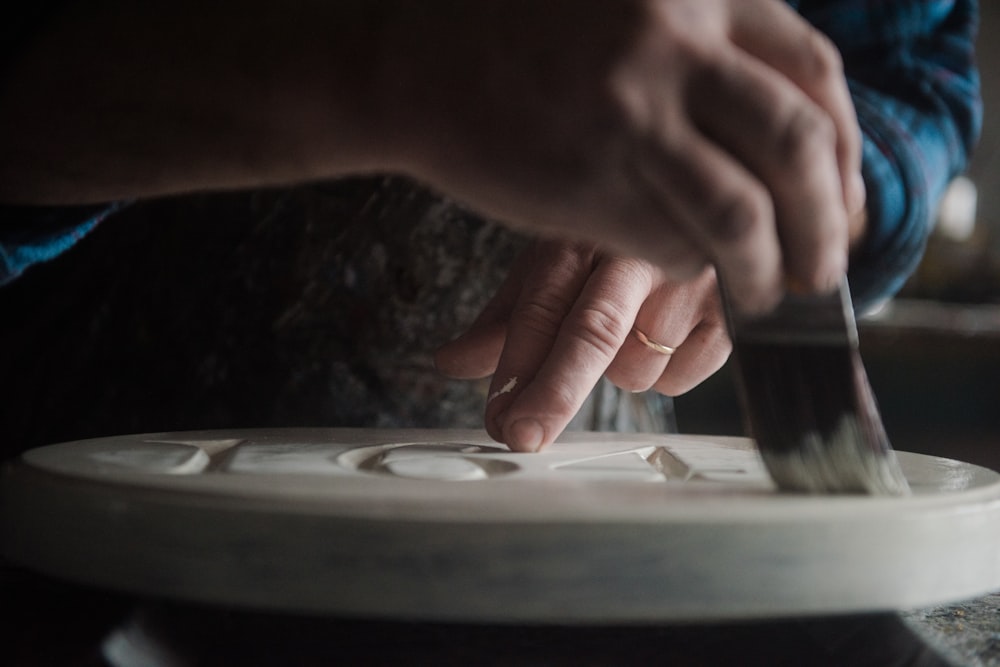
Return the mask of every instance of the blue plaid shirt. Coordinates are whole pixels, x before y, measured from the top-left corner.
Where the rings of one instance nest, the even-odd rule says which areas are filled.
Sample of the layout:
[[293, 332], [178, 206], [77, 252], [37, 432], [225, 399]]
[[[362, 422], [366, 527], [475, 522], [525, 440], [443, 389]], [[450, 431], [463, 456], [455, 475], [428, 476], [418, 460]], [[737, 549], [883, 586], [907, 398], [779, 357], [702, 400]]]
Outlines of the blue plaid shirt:
[[864, 136], [863, 171], [868, 190], [869, 233], [864, 245], [851, 260], [850, 279], [856, 305], [861, 306], [897, 293], [921, 259], [940, 198], [951, 179], [965, 169], [971, 151], [981, 131], [982, 106], [973, 46], [978, 25], [978, 7], [975, 0], [803, 0], [791, 3], [812, 23], [831, 38], [842, 52], [857, 114]]
[[[858, 307], [895, 294], [918, 264], [931, 229], [938, 200], [949, 181], [965, 168], [972, 147], [980, 132], [982, 111], [973, 47], [979, 16], [975, 0], [788, 0], [791, 5], [835, 42], [842, 53], [864, 139], [864, 175], [868, 190], [869, 234], [863, 247], [852, 258], [850, 278]], [[13, 280], [32, 265], [58, 256], [123, 205], [116, 203], [105, 206], [61, 209], [0, 206], [0, 285]]]

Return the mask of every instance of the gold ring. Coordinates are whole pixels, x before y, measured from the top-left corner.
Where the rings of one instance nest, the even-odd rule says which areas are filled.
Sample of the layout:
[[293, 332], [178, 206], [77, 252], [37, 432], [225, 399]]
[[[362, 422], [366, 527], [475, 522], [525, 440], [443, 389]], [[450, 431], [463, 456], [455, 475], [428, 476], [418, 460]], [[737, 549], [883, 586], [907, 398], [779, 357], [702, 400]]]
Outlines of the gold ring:
[[677, 349], [663, 344], [649, 338], [646, 334], [636, 327], [633, 327], [633, 331], [638, 339], [645, 345], [656, 352], [669, 356], [673, 354]]

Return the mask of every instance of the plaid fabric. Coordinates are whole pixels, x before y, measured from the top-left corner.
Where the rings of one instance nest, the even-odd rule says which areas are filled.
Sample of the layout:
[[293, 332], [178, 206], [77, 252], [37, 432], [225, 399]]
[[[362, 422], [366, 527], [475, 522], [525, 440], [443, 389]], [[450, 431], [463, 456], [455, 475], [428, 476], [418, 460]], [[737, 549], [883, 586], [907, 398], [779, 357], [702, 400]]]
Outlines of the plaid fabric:
[[981, 130], [982, 114], [978, 72], [975, 65], [974, 44], [979, 20], [976, 0], [803, 0], [793, 3], [808, 20], [833, 39], [841, 51], [864, 138], [864, 174], [868, 189], [869, 234], [864, 245], [852, 260], [850, 278], [856, 304], [861, 307], [896, 293], [919, 262], [934, 221], [938, 201], [952, 178], [963, 170]]
[[124, 201], [111, 204], [81, 207], [44, 207], [0, 206], [0, 286], [17, 278], [30, 266], [53, 259], [67, 250], [92, 230], [104, 219], [124, 206]]
[[[982, 110], [973, 50], [978, 18], [976, 0], [788, 0], [803, 16], [832, 38], [842, 52], [864, 137], [864, 173], [867, 184], [870, 233], [865, 245], [852, 260], [850, 280], [859, 308], [896, 293], [921, 259], [938, 201], [949, 180], [965, 168], [969, 153], [980, 132]], [[33, 264], [48, 260], [65, 251], [121, 205], [72, 209], [0, 208], [0, 285], [12, 280]]]

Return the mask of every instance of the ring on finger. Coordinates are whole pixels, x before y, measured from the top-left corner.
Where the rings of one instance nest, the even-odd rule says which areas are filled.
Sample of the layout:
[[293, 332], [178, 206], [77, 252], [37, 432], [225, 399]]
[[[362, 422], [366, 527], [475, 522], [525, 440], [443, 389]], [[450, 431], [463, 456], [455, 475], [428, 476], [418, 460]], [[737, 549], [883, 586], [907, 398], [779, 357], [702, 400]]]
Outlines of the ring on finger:
[[661, 354], [669, 356], [673, 354], [676, 350], [676, 349], [656, 341], [650, 338], [642, 331], [638, 327], [633, 327], [632, 331], [643, 344], [649, 348]]

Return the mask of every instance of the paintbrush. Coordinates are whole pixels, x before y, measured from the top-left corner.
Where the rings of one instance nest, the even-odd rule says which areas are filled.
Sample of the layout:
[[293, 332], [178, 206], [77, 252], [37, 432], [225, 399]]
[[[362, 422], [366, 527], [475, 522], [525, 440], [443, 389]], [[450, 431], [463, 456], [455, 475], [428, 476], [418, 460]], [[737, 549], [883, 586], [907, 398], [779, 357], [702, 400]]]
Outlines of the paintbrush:
[[835, 292], [822, 295], [788, 294], [775, 310], [763, 316], [743, 316], [730, 307], [724, 288], [722, 292], [732, 342], [737, 387], [745, 421], [768, 471], [779, 490], [815, 493], [855, 493], [879, 495], [902, 495], [910, 492], [891, 446], [859, 352], [859, 337], [846, 278]]

